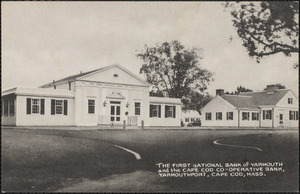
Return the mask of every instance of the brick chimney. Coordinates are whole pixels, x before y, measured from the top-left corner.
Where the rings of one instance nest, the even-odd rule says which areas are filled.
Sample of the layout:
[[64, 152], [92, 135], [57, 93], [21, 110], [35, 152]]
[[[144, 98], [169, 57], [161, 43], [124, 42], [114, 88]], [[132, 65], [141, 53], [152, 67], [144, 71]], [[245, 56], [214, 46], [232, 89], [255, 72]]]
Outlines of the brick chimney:
[[224, 94], [224, 89], [216, 89], [216, 95], [223, 96]]
[[279, 89], [279, 86], [277, 85], [267, 85], [266, 91], [269, 92], [275, 92], [275, 90]]

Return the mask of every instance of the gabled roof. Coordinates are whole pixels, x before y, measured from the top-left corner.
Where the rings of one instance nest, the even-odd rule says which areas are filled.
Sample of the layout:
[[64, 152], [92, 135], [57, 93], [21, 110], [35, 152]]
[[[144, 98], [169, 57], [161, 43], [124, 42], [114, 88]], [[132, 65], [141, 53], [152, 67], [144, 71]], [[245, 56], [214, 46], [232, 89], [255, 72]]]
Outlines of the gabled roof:
[[247, 96], [233, 95], [224, 95], [221, 97], [235, 107], [239, 109], [245, 108], [248, 109], [258, 109], [258, 107], [254, 100], [251, 96]]
[[145, 81], [129, 71], [123, 67], [117, 64], [112, 64], [114, 65], [111, 65], [97, 69], [90, 71], [82, 73], [77, 74], [70, 76], [64, 78], [47, 84], [40, 86], [41, 87], [46, 87], [50, 86], [54, 84], [60, 84], [71, 81], [75, 81], [78, 78], [86, 77], [86, 76], [103, 71], [114, 67], [117, 67], [121, 69], [136, 79], [140, 81], [146, 85], [149, 86], [150, 84]]
[[57, 83], [62, 83], [66, 81], [72, 81], [79, 77], [90, 74], [91, 73], [92, 73], [105, 68], [104, 66], [103, 68], [101, 68], [94, 70], [90, 71], [77, 74], [63, 78], [47, 84], [46, 84], [39, 87], [44, 87]]
[[185, 117], [201, 117], [201, 116], [198, 111], [194, 110], [182, 110], [182, 116]]
[[252, 92], [240, 93], [239, 95], [243, 96], [247, 96], [252, 97], [254, 101], [257, 106], [274, 105], [275, 105], [291, 90], [287, 89], [278, 89], [273, 92], [262, 91], [260, 92]]

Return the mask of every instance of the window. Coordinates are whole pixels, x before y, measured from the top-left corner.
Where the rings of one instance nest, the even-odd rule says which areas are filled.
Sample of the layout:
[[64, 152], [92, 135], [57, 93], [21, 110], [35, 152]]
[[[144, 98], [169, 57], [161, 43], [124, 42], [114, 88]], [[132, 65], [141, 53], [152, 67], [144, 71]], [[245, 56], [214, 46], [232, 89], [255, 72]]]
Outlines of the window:
[[185, 118], [185, 122], [189, 122], [189, 118]]
[[293, 104], [293, 99], [292, 98], [288, 98], [288, 104]]
[[95, 112], [95, 100], [88, 100], [88, 113], [90, 114], [94, 114]]
[[158, 117], [158, 105], [153, 105], [152, 114], [153, 117]]
[[55, 114], [62, 114], [63, 112], [63, 101], [61, 100], [56, 100], [55, 105]]
[[200, 120], [200, 118], [196, 118], [196, 122], [199, 122]]
[[233, 112], [227, 112], [227, 120], [233, 120]]
[[259, 117], [259, 113], [254, 113], [253, 111], [252, 116], [252, 120], [260, 120], [258, 119]]
[[299, 120], [299, 112], [297, 111], [289, 111], [289, 120]]
[[9, 102], [10, 110], [10, 116], [13, 116], [14, 114], [14, 99], [13, 98], [9, 100], [10, 104]]
[[216, 120], [222, 120], [222, 112], [216, 112]]
[[242, 112], [242, 120], [249, 120], [250, 115], [249, 112]]
[[140, 115], [140, 113], [141, 103], [139, 102], [135, 102], [135, 115]]
[[191, 122], [195, 122], [195, 118], [191, 118]]
[[272, 118], [272, 110], [263, 110], [263, 120], [271, 120]]
[[6, 100], [8, 99], [4, 100], [4, 116], [8, 116], [8, 100]]
[[150, 117], [156, 117], [161, 118], [161, 105], [154, 105], [150, 104]]
[[32, 99], [32, 114], [39, 114], [40, 106], [40, 99]]
[[[68, 100], [59, 100], [51, 99], [51, 115], [56, 115], [56, 114], [60, 115], [64, 114], [62, 115], [67, 115], [68, 109]], [[44, 107], [43, 109], [43, 103], [42, 101], [41, 108], [42, 106], [41, 110], [43, 111]], [[43, 101], [44, 101], [44, 99], [40, 99]], [[42, 112], [41, 114], [43, 114]]]
[[211, 120], [211, 112], [207, 112], [205, 116], [206, 120]]
[[166, 117], [173, 117], [173, 107], [171, 106], [166, 106]]
[[176, 107], [175, 106], [171, 106], [165, 105], [165, 118], [175, 118], [176, 111]]

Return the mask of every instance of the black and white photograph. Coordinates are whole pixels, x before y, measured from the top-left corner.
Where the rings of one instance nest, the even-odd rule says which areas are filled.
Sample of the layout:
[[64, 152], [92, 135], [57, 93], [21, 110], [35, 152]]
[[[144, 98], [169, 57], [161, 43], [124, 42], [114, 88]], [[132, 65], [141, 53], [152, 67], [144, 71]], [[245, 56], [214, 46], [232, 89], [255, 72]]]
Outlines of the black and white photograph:
[[199, 193], [218, 192], [299, 192], [299, 1], [293, 1], [148, 1], [1, 1], [1, 192], [90, 192], [105, 193], [136, 192], [172, 193], [195, 192]]

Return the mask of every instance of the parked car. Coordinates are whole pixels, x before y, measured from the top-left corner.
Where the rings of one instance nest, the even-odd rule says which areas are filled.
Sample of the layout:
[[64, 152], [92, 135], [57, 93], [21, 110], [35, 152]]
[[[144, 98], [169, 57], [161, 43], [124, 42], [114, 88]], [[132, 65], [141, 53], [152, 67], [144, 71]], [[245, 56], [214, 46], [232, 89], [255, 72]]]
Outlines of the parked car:
[[181, 127], [184, 127], [185, 125], [182, 120], [181, 122]]
[[201, 121], [199, 120], [195, 120], [197, 121], [192, 122], [186, 125], [189, 127], [197, 126], [201, 126]]

